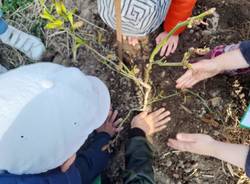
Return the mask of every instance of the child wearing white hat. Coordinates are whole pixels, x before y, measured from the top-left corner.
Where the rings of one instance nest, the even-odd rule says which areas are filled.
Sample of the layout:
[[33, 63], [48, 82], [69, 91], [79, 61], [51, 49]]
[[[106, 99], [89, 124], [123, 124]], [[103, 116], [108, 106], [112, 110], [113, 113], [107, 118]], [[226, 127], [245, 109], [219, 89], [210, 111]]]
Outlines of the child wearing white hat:
[[[101, 149], [108, 144], [114, 134], [119, 131], [116, 127], [118, 121], [116, 121], [117, 112], [110, 112], [110, 97], [109, 92], [105, 84], [95, 77], [85, 75], [79, 70], [75, 68], [68, 68], [56, 64], [48, 63], [40, 63], [20, 67], [0, 75], [0, 151], [0, 184], [88, 184], [93, 182], [96, 177], [103, 171], [107, 164], [111, 154]], [[142, 180], [153, 180], [152, 157], [152, 151], [149, 147], [145, 138], [145, 134], [149, 135], [161, 130], [166, 127], [166, 123], [170, 120], [169, 115], [170, 113], [163, 108], [153, 113], [144, 112], [134, 118], [130, 134], [131, 136], [130, 140], [135, 139], [128, 144], [127, 161], [127, 169], [134, 171], [127, 175], [126, 180], [133, 181], [134, 176], [138, 176]], [[147, 173], [150, 172], [149, 176], [143, 175], [143, 172]], [[87, 141], [88, 135], [93, 132]], [[142, 169], [137, 169], [139, 164]], [[82, 146], [86, 140], [85, 146]]]

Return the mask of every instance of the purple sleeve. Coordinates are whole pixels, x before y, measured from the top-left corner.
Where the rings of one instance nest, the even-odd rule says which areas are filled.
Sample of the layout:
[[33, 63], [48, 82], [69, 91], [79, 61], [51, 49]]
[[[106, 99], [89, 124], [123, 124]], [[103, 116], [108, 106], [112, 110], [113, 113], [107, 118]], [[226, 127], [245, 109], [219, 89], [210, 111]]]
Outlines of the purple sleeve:
[[86, 148], [81, 148], [77, 153], [76, 163], [76, 167], [79, 169], [82, 181], [82, 184], [87, 184], [92, 183], [99, 174], [105, 169], [108, 164], [108, 162], [111, 157], [111, 153], [102, 150], [103, 146], [107, 145], [111, 139], [111, 136], [106, 133], [102, 132], [100, 133], [96, 133], [93, 138], [90, 145], [85, 149]]
[[250, 152], [249, 150], [246, 161], [245, 168], [246, 175], [250, 178]]
[[240, 48], [241, 52], [249, 65], [250, 65], [250, 41], [243, 41], [242, 43], [241, 41]]

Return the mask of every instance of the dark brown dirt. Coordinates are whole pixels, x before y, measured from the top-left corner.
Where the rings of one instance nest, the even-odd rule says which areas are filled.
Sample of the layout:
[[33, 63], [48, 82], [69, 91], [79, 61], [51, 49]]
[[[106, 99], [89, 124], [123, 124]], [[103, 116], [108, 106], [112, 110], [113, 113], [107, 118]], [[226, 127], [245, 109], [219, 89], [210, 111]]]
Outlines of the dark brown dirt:
[[[230, 173], [231, 167], [225, 163], [213, 158], [187, 153], [183, 153], [170, 149], [166, 144], [169, 137], [173, 137], [179, 132], [188, 132], [192, 133], [196, 132], [209, 134], [215, 138], [225, 141], [237, 143], [250, 143], [250, 136], [249, 131], [238, 128], [238, 120], [243, 113], [244, 109], [244, 103], [248, 102], [250, 96], [249, 92], [250, 86], [250, 74], [236, 76], [221, 75], [200, 83], [193, 88], [192, 93], [185, 93], [178, 91], [179, 95], [154, 104], [154, 108], [165, 106], [172, 112], [172, 120], [166, 129], [154, 137], [155, 153], [155, 159], [154, 166], [157, 183], [162, 184], [236, 184], [242, 175], [238, 168], [232, 168], [234, 173]], [[198, 14], [210, 8], [215, 7], [219, 16], [218, 18], [208, 18], [207, 21], [213, 24], [208, 27], [202, 26], [188, 30], [181, 36], [180, 43], [176, 53], [167, 59], [172, 62], [178, 62], [182, 59], [183, 53], [191, 47], [212, 47], [223, 44], [236, 43], [240, 41], [250, 39], [250, 0], [244, 0], [238, 1], [232, 0], [199, 0], [193, 14]], [[109, 87], [111, 94], [113, 103], [113, 107], [119, 110], [123, 118], [129, 111], [129, 110], [138, 106], [138, 102], [136, 90], [132, 81], [121, 76], [117, 73], [110, 70], [97, 60], [95, 56], [83, 47], [78, 51], [78, 63], [73, 65], [83, 70], [86, 73], [100, 77]], [[101, 41], [102, 46], [93, 43], [92, 46], [97, 49], [100, 54], [107, 54], [108, 50], [114, 51], [114, 36], [106, 25], [101, 20], [97, 14], [96, 5], [96, 1], [86, 0], [67, 0], [67, 5], [76, 6], [81, 8], [80, 15], [97, 25], [109, 31], [104, 33], [89, 25], [84, 26], [86, 33], [95, 37], [102, 35]], [[153, 70], [153, 83], [156, 91], [163, 91], [166, 96], [176, 92], [175, 85], [176, 79], [182, 75], [184, 70], [180, 68], [165, 68], [155, 67]], [[122, 183], [122, 172], [124, 168], [124, 143], [126, 139], [126, 131], [121, 141], [116, 148], [115, 154], [109, 167], [105, 173], [108, 184]], [[65, 47], [65, 43], [66, 35], [45, 39], [48, 48], [59, 53], [54, 59], [54, 62], [69, 65], [72, 58]], [[4, 54], [1, 62], [10, 68], [29, 62], [22, 60], [16, 64], [8, 63]], [[243, 88], [239, 93], [244, 95], [243, 99], [234, 93], [241, 87]], [[152, 40], [150, 44], [154, 45], [154, 39], [156, 34], [152, 34]], [[250, 181], [241, 179], [239, 183], [250, 183]], [[142, 58], [136, 58], [140, 62], [148, 57], [146, 55]], [[0, 51], [4, 50], [7, 48], [1, 46]], [[14, 62], [19, 56], [12, 58]], [[210, 112], [206, 106], [210, 107]]]
[[[212, 158], [186, 153], [175, 152], [166, 146], [167, 138], [175, 136], [176, 132], [204, 133], [208, 134], [218, 139], [236, 142], [235, 139], [229, 136], [237, 137], [240, 130], [228, 134], [227, 128], [234, 127], [236, 122], [232, 118], [228, 120], [225, 118], [228, 114], [227, 110], [230, 105], [234, 105], [238, 107], [234, 115], [240, 117], [243, 112], [239, 98], [235, 98], [233, 84], [237, 79], [244, 88], [246, 100], [248, 100], [249, 86], [249, 75], [229, 77], [224, 74], [200, 83], [191, 90], [204, 99], [214, 113], [210, 114], [200, 99], [193, 95], [187, 93], [180, 96], [168, 99], [156, 106], [164, 106], [171, 110], [172, 114], [172, 120], [165, 131], [156, 136], [155, 143], [157, 147], [155, 163], [156, 177], [159, 184], [178, 183], [203, 183], [212, 183], [216, 184], [223, 183], [237, 183], [239, 178], [231, 175], [225, 163]], [[191, 31], [188, 30], [182, 35], [178, 51], [167, 60], [172, 61], [180, 61], [183, 53], [191, 47], [204, 47], [206, 46], [211, 48], [217, 45], [233, 43], [238, 43], [239, 41], [249, 39], [250, 35], [244, 34], [240, 34], [249, 28], [249, 11], [250, 5], [249, 1], [225, 1], [212, 0], [208, 1], [199, 1], [194, 13], [195, 14], [212, 7], [216, 7], [219, 18], [218, 28], [214, 32], [209, 33], [201, 26]], [[170, 94], [175, 88], [175, 81], [184, 71], [180, 69], [166, 68], [168, 69], [156, 68], [154, 74], [154, 83], [158, 90], [164, 90], [166, 94]], [[209, 114], [210, 118], [219, 123], [217, 124], [203, 122], [201, 119]], [[239, 141], [242, 143], [249, 143], [249, 137], [243, 137], [246, 139]], [[248, 131], [242, 131], [249, 135]], [[245, 181], [242, 183], [247, 183], [250, 181]], [[236, 167], [233, 171], [237, 172]], [[184, 107], [188, 108], [188, 112]]]
[[[242, 100], [249, 100], [249, 75], [231, 77], [226, 75], [221, 75], [200, 83], [192, 89], [193, 94], [179, 92], [179, 95], [157, 103], [154, 108], [163, 106], [171, 110], [172, 116], [172, 120], [168, 125], [167, 129], [156, 135], [154, 140], [155, 150], [155, 159], [154, 166], [157, 184], [232, 184], [237, 183], [241, 174], [237, 168], [233, 168], [234, 176], [232, 176], [228, 168], [227, 164], [215, 159], [188, 153], [182, 153], [174, 151], [167, 147], [166, 142], [169, 137], [174, 137], [177, 132], [196, 132], [208, 134], [220, 140], [238, 143], [249, 143], [249, 131], [237, 128], [237, 120], [243, 114]], [[191, 47], [213, 47], [222, 44], [236, 43], [250, 38], [250, 33], [248, 30], [250, 26], [250, 2], [247, 0], [238, 1], [230, 0], [225, 1], [215, 0], [199, 0], [193, 14], [198, 14], [212, 7], [216, 7], [219, 17], [215, 18], [207, 18], [211, 25], [209, 27], [201, 26], [192, 30], [187, 30], [181, 37], [177, 52], [167, 59], [172, 62], [177, 62], [181, 60], [184, 52]], [[83, 48], [79, 50], [78, 58], [79, 62], [76, 66], [80, 67], [84, 72], [98, 76], [106, 82], [110, 89], [113, 103], [113, 107], [118, 109], [123, 117], [129, 112], [129, 110], [138, 106], [137, 94], [133, 82], [125, 78], [103, 66], [90, 52]], [[184, 70], [180, 68], [163, 68], [155, 67], [152, 76], [155, 91], [163, 91], [166, 96], [176, 92], [175, 85], [176, 79], [182, 75]], [[124, 168], [124, 144], [126, 137], [124, 135], [121, 141], [116, 148], [115, 154], [105, 174], [106, 178], [106, 183], [122, 183], [122, 172]], [[114, 50], [114, 35], [109, 33], [104, 33], [103, 47], [98, 48], [99, 53], [105, 53], [105, 49]], [[100, 19], [95, 9], [93, 9], [90, 14], [86, 14], [87, 19], [99, 26], [109, 30], [109, 29]], [[237, 87], [232, 86], [237, 81], [243, 87], [244, 99], [238, 98], [234, 93]], [[79, 1], [79, 7], [86, 6], [93, 7], [94, 1]], [[91, 27], [87, 27], [88, 32], [97, 36], [99, 32]], [[146, 53], [143, 58], [137, 57], [135, 62], [147, 59], [147, 50], [142, 52]], [[152, 40], [150, 44], [154, 45], [154, 38], [156, 34], [151, 34]], [[232, 116], [228, 115], [229, 107], [232, 107]], [[205, 117], [210, 120], [205, 122], [201, 120]], [[49, 41], [54, 49], [53, 43], [58, 42]], [[250, 181], [244, 180], [240, 183], [247, 183]], [[210, 108], [212, 112], [209, 111], [206, 105]], [[81, 13], [85, 16], [84, 11]], [[59, 61], [64, 60], [59, 58]]]

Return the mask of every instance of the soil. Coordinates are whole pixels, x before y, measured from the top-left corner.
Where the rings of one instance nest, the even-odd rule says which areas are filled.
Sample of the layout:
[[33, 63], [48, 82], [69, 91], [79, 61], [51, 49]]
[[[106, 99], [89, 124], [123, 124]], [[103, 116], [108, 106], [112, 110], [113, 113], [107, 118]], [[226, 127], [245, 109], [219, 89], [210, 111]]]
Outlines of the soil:
[[[155, 136], [153, 140], [155, 149], [154, 166], [156, 182], [160, 184], [226, 184], [245, 183], [250, 183], [250, 181], [244, 178], [242, 171], [228, 164], [213, 158], [209, 157], [186, 153], [179, 152], [171, 149], [166, 145], [168, 138], [173, 137], [179, 132], [202, 133], [206, 133], [220, 140], [238, 143], [244, 143], [249, 144], [250, 140], [250, 135], [248, 130], [238, 128], [238, 121], [243, 113], [250, 96], [250, 75], [231, 76], [223, 74], [198, 84], [189, 92], [180, 92], [175, 89], [175, 80], [182, 75], [184, 71], [182, 68], [170, 68], [154, 67], [152, 79], [155, 91], [163, 91], [166, 96], [178, 92], [178, 95], [156, 103], [153, 108], [161, 107], [165, 107], [171, 111], [172, 119], [167, 128]], [[235, 43], [244, 40], [250, 39], [250, 4], [249, 0], [243, 0], [239, 1], [231, 0], [199, 0], [193, 14], [195, 15], [215, 6], [218, 16], [206, 19], [210, 26], [199, 26], [190, 30], [186, 30], [181, 36], [179, 45], [177, 51], [167, 59], [172, 62], [180, 62], [184, 52], [191, 47], [208, 47], [212, 48], [217, 45]], [[68, 65], [73, 65], [79, 68], [86, 73], [97, 76], [106, 82], [110, 90], [113, 104], [113, 108], [118, 109], [122, 117], [126, 116], [130, 109], [138, 107], [137, 89], [131, 80], [122, 77], [117, 73], [111, 70], [98, 61], [94, 55], [83, 47], [79, 50], [77, 58], [78, 64], [70, 64], [71, 56], [65, 48], [65, 44], [60, 37], [51, 39], [45, 39], [47, 46], [58, 53], [52, 62]], [[91, 45], [97, 49], [99, 53], [105, 53], [106, 50], [114, 51], [115, 47], [114, 33], [102, 22], [97, 13], [96, 1], [92, 0], [76, 0], [78, 1], [67, 0], [68, 5], [75, 5], [81, 9], [80, 15], [96, 25], [97, 25], [109, 31], [103, 33], [89, 24], [85, 26], [86, 32], [100, 38], [98, 42], [102, 43], [102, 46]], [[114, 157], [104, 175], [107, 183], [118, 184], [122, 183], [122, 173], [124, 166], [124, 147], [124, 143], [126, 140], [126, 132], [124, 132], [120, 141], [115, 149]], [[147, 54], [135, 59], [140, 62], [147, 59], [148, 52], [144, 52]], [[150, 36], [150, 47], [154, 46], [154, 40], [156, 32]]]
[[[166, 144], [169, 137], [174, 137], [177, 132], [204, 133], [208, 134], [220, 140], [238, 143], [249, 143], [249, 131], [236, 128], [238, 120], [244, 112], [244, 108], [242, 100], [248, 101], [249, 97], [249, 74], [236, 76], [221, 75], [198, 84], [192, 90], [195, 94], [200, 96], [212, 110], [211, 114], [201, 100], [195, 96], [188, 93], [173, 97], [155, 104], [155, 108], [163, 106], [171, 110], [172, 118], [171, 123], [169, 123], [167, 129], [154, 137], [155, 155], [154, 169], [157, 183], [162, 184], [223, 184], [221, 183], [233, 184], [239, 181], [242, 183], [250, 183], [250, 181], [238, 178], [242, 173], [236, 168], [214, 158], [187, 153], [183, 153], [170, 149]], [[212, 7], [216, 7], [218, 16], [214, 18], [208, 18], [207, 22], [211, 22], [209, 29], [204, 26], [200, 26], [191, 30], [187, 30], [181, 37], [177, 52], [170, 57], [167, 61], [176, 62], [181, 60], [184, 52], [191, 47], [208, 47], [212, 48], [218, 45], [236, 43], [240, 41], [250, 39], [250, 33], [247, 31], [250, 27], [250, 1], [240, 1], [199, 0], [193, 14], [198, 14]], [[153, 84], [157, 91], [163, 91], [166, 96], [175, 93], [175, 80], [182, 75], [184, 70], [180, 68], [169, 68], [155, 67], [153, 74]], [[121, 174], [122, 168], [120, 162], [123, 158], [123, 150], [118, 148], [117, 155], [107, 172], [111, 183], [120, 183]], [[240, 93], [245, 94], [244, 100], [235, 95], [234, 83], [238, 83], [245, 89]], [[121, 98], [116, 93], [113, 97], [114, 102], [118, 99], [117, 107], [120, 107], [120, 103]], [[227, 113], [232, 105], [234, 107], [232, 117]], [[115, 91], [121, 87], [118, 84], [110, 87]], [[204, 121], [205, 116], [209, 121]], [[156, 36], [152, 34], [152, 39]], [[126, 93], [128, 90], [122, 91]], [[238, 139], [240, 135], [242, 139]]]
[[[171, 110], [172, 118], [171, 122], [166, 129], [154, 137], [155, 157], [154, 168], [157, 183], [162, 184], [226, 184], [243, 183], [250, 183], [249, 180], [240, 178], [242, 172], [237, 168], [216, 159], [209, 157], [175, 151], [169, 148], [166, 144], [168, 138], [173, 137], [179, 132], [200, 133], [205, 133], [210, 135], [219, 140], [237, 143], [249, 143], [249, 131], [238, 128], [238, 120], [242, 115], [245, 108], [244, 103], [248, 101], [249, 97], [249, 74], [238, 76], [220, 75], [216, 77], [200, 83], [191, 89], [195, 95], [188, 93], [183, 93], [177, 96], [169, 98], [156, 104], [154, 108], [161, 107], [165, 107]], [[175, 54], [168, 58], [168, 61], [175, 62], [181, 61], [184, 52], [191, 47], [197, 47], [199, 48], [208, 47], [212, 48], [218, 45], [236, 43], [250, 38], [249, 27], [250, 29], [250, 2], [246, 0], [240, 1], [199, 0], [193, 14], [198, 14], [212, 7], [216, 7], [218, 16], [206, 20], [211, 24], [208, 28], [204, 26], [200, 26], [191, 30], [187, 30], [181, 37], [178, 49]], [[175, 93], [175, 81], [183, 74], [184, 70], [180, 68], [169, 68], [155, 67], [153, 74], [153, 84], [157, 91], [163, 91], [166, 96]], [[124, 149], [123, 144], [117, 150], [116, 155], [106, 173], [109, 179], [109, 183], [121, 183], [122, 165]], [[113, 100], [121, 110], [121, 99], [118, 93], [114, 93]], [[246, 95], [242, 100], [235, 93], [240, 85], [244, 89], [239, 93]], [[120, 91], [121, 86], [116, 83], [116, 85], [111, 85], [111, 89], [115, 91]], [[130, 93], [130, 98], [132, 93], [130, 87], [121, 93]], [[211, 108], [211, 113], [204, 104], [203, 101]], [[156, 34], [152, 34], [151, 44], [152, 44]], [[131, 101], [127, 100], [125, 106], [129, 106]], [[232, 108], [232, 115], [228, 114]]]

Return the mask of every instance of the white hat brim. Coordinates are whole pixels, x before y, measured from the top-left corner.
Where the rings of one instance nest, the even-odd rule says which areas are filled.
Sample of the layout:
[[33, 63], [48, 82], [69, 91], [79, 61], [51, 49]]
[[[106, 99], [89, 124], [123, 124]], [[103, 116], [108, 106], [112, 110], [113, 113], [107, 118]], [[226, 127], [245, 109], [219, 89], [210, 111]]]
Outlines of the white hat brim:
[[110, 94], [108, 89], [104, 83], [102, 81], [95, 77], [91, 76], [87, 76], [87, 78], [90, 82], [91, 83], [93, 88], [96, 93], [96, 96], [99, 98], [97, 99], [98, 105], [98, 112], [95, 124], [97, 126], [96, 128], [100, 127], [105, 121], [107, 119], [109, 112], [111, 108], [111, 103]]

